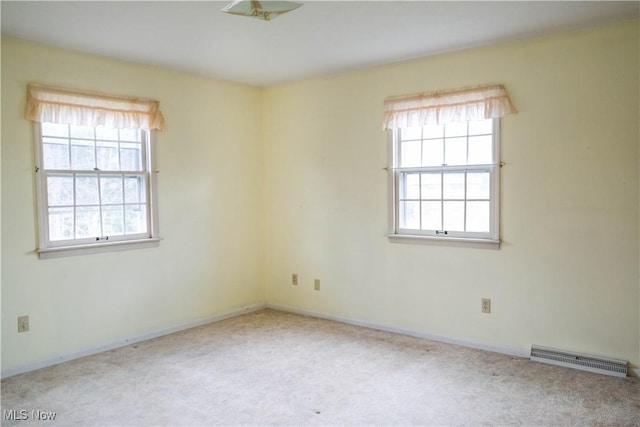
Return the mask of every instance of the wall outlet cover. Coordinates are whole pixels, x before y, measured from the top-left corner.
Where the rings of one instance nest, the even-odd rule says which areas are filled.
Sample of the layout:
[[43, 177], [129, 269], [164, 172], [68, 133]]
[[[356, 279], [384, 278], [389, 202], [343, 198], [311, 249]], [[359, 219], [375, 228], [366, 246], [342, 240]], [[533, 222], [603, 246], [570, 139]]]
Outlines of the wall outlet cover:
[[27, 332], [29, 331], [29, 316], [27, 315], [23, 315], [25, 316], [20, 316], [16, 319], [18, 319], [18, 333]]
[[484, 313], [491, 313], [491, 299], [487, 298], [482, 298], [481, 301], [481, 312]]

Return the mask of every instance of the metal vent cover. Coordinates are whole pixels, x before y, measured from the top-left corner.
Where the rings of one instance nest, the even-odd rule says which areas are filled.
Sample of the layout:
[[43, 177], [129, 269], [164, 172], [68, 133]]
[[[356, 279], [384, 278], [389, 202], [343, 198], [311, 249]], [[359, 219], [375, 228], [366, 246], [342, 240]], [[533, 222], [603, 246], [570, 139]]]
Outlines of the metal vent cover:
[[620, 377], [627, 377], [628, 362], [623, 360], [613, 359], [590, 355], [576, 353], [534, 345], [531, 348], [530, 360], [562, 366], [598, 373]]

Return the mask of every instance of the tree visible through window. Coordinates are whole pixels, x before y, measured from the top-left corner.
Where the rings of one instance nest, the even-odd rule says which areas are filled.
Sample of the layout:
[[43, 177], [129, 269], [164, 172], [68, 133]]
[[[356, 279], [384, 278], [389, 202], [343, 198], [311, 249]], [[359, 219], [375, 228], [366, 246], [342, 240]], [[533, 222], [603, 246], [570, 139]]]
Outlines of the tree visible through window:
[[149, 213], [146, 194], [148, 185], [146, 161], [146, 132], [140, 129], [111, 129], [100, 126], [96, 127], [41, 123], [43, 165], [41, 173], [46, 175], [48, 231], [50, 242], [85, 239], [97, 240], [117, 240], [123, 236], [145, 235], [148, 231]]
[[36, 85], [28, 85], [26, 118], [34, 121], [39, 235], [40, 246], [38, 250], [41, 258], [126, 248], [154, 246], [158, 244], [157, 202], [154, 131], [164, 129], [164, 119], [157, 101]]

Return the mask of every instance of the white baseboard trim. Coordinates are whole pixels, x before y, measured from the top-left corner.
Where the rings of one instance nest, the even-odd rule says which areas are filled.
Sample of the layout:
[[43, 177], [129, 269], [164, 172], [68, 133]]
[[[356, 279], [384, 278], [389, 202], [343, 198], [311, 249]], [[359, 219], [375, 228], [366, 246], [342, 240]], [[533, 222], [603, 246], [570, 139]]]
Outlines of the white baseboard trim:
[[[315, 311], [302, 309], [281, 304], [265, 303], [259, 303], [230, 310], [216, 315], [185, 323], [172, 327], [133, 337], [126, 338], [112, 343], [58, 356], [58, 357], [3, 370], [0, 374], [2, 379], [69, 361], [140, 342], [196, 327], [268, 308], [275, 310], [330, 320], [348, 324], [421, 338], [451, 344], [514, 356], [529, 359], [529, 349], [522, 349], [505, 346], [500, 346], [462, 339], [442, 336], [404, 328], [393, 327], [377, 323], [364, 321], [347, 317], [331, 315]], [[629, 367], [629, 376], [640, 377], [640, 368]]]
[[2, 371], [0, 375], [2, 379], [10, 377], [31, 371], [47, 367], [110, 350], [170, 334], [233, 317], [265, 309], [267, 307], [265, 303], [256, 304], [234, 309], [212, 316], [185, 323], [145, 334], [137, 336], [125, 338], [111, 343], [95, 347], [88, 348], [80, 351], [61, 355], [57, 357], [11, 368]]
[[[267, 303], [265, 307], [276, 310], [326, 319], [358, 326], [411, 336], [424, 339], [467, 347], [529, 359], [530, 357], [530, 348], [523, 349], [505, 346], [494, 345], [468, 340], [432, 334], [405, 328], [398, 328], [372, 322], [368, 322], [346, 317], [331, 315], [315, 311], [302, 309], [281, 304]], [[640, 377], [640, 367], [633, 367], [629, 366], [628, 373], [628, 377]]]
[[424, 339], [472, 348], [524, 358], [529, 358], [530, 354], [530, 349], [523, 349], [489, 344], [468, 340], [432, 334], [405, 328], [393, 327], [377, 323], [363, 321], [356, 319], [346, 317], [330, 315], [309, 310], [301, 309], [285, 305], [268, 303], [265, 305], [271, 309], [325, 319], [383, 331], [401, 334]]

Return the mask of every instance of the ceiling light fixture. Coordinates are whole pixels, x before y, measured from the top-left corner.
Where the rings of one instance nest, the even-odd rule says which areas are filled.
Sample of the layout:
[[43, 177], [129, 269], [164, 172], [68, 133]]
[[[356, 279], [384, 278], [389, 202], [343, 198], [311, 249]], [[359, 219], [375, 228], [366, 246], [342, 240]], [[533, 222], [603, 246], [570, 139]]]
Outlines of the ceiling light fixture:
[[264, 1], [242, 0], [236, 0], [224, 7], [221, 11], [231, 14], [242, 16], [253, 17], [267, 21], [268, 21], [290, 11], [295, 10], [303, 4], [289, 1]]

